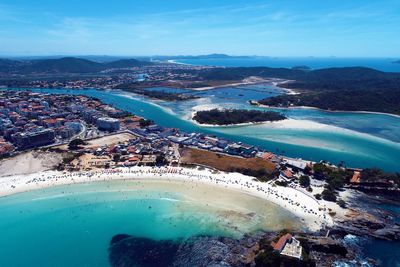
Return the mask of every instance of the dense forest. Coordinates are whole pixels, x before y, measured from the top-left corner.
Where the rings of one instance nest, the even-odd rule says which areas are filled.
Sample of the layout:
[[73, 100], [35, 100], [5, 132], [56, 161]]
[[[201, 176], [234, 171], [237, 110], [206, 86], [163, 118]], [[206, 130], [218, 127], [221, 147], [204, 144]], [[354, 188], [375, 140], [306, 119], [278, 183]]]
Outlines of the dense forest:
[[152, 98], [167, 101], [181, 101], [195, 99], [199, 98], [200, 97], [188, 94], [178, 93], [171, 93], [164, 91], [156, 91], [146, 90], [145, 88], [141, 88], [138, 84], [139, 83], [132, 83], [130, 84], [125, 84], [115, 87], [115, 89], [118, 89], [129, 92], [146, 96], [150, 98]]
[[321, 109], [330, 110], [359, 111], [386, 112], [384, 113], [400, 114], [400, 90], [394, 90], [394, 91], [382, 89], [375, 90], [342, 90], [339, 92], [334, 90], [315, 92], [305, 92], [298, 95], [283, 95], [265, 99], [258, 101], [261, 104], [272, 106], [282, 106], [286, 107], [291, 105], [298, 106], [305, 106], [316, 107]]
[[227, 109], [225, 110], [214, 109], [210, 110], [204, 111], [199, 111], [194, 115], [193, 119], [201, 124], [226, 125], [253, 122], [278, 121], [286, 119], [286, 117], [279, 113], [270, 111], [266, 112], [254, 110], [239, 110]]

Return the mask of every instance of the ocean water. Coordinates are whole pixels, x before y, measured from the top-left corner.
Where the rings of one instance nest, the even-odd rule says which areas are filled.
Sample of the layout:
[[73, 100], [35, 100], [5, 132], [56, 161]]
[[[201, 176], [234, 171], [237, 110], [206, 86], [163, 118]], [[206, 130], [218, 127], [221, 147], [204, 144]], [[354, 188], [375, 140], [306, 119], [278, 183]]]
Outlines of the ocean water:
[[[384, 267], [400, 267], [400, 260], [399, 256], [400, 246], [400, 241], [389, 241], [381, 240], [365, 239], [361, 238], [361, 250], [362, 254], [377, 261], [378, 265]], [[398, 223], [400, 223], [400, 205], [396, 204], [379, 204], [369, 203], [369, 209], [375, 209], [373, 208], [380, 209], [390, 212], [393, 216], [393, 220]]]
[[191, 59], [177, 60], [177, 62], [186, 64], [210, 66], [241, 67], [251, 67], [258, 66], [280, 68], [291, 68], [297, 66], [307, 66], [313, 69], [318, 69], [336, 67], [366, 67], [388, 72], [400, 72], [400, 64], [392, 63], [400, 58], [346, 58], [328, 57], [324, 58], [314, 57], [250, 57], [248, 58], [225, 58], [203, 59]]
[[[262, 229], [278, 230], [286, 226], [298, 229], [300, 225], [295, 217], [285, 210], [273, 204], [248, 195], [226, 190], [218, 191], [203, 185], [194, 187], [180, 183], [145, 181], [110, 181], [57, 187], [18, 194], [0, 198], [1, 219], [0, 224], [0, 266], [5, 267], [30, 266], [91, 266], [109, 266], [108, 255], [109, 243], [114, 235], [125, 234], [157, 240], [186, 238], [199, 235], [224, 236], [238, 237], [244, 233]], [[207, 198], [207, 192], [215, 193], [216, 197]], [[254, 214], [249, 218], [248, 213]]]

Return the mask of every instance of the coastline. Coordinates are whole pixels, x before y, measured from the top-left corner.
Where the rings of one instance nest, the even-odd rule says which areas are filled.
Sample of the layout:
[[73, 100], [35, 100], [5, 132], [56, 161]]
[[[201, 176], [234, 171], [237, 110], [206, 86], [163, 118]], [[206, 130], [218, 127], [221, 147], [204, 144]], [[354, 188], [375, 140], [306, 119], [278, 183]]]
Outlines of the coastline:
[[296, 106], [282, 107], [270, 106], [262, 104], [261, 104], [257, 101], [253, 101], [253, 103], [257, 103], [257, 106], [262, 108], [266, 108], [283, 109], [281, 110], [290, 109], [308, 109], [317, 110], [325, 112], [334, 113], [350, 113], [367, 114], [384, 115], [393, 117], [398, 118], [400, 118], [400, 115], [389, 113], [380, 112], [366, 111], [356, 111], [336, 110], [330, 110], [322, 109], [317, 107], [307, 106]]
[[236, 87], [252, 85], [261, 84], [276, 85], [274, 84], [279, 82], [271, 81], [271, 79], [266, 79], [252, 76], [242, 80], [242, 82], [229, 84], [219, 85], [214, 86], [210, 86], [195, 88], [187, 88], [187, 89], [195, 91], [202, 91], [214, 89], [230, 87]]
[[135, 167], [131, 168], [124, 168], [86, 172], [79, 172], [65, 173], [54, 171], [42, 172], [30, 175], [2, 177], [0, 179], [0, 197], [2, 197], [14, 194], [61, 185], [96, 182], [97, 181], [126, 180], [143, 180], [147, 179], [168, 181], [199, 182], [232, 190], [258, 197], [276, 204], [300, 218], [307, 228], [312, 231], [316, 231], [327, 225], [332, 225], [333, 221], [325, 209], [326, 207], [322, 205], [312, 196], [293, 188], [285, 188], [274, 186], [268, 183], [258, 182], [252, 177], [236, 173], [215, 172], [215, 171], [208, 169], [201, 170], [178, 167], [164, 167], [160, 168], [150, 167]]

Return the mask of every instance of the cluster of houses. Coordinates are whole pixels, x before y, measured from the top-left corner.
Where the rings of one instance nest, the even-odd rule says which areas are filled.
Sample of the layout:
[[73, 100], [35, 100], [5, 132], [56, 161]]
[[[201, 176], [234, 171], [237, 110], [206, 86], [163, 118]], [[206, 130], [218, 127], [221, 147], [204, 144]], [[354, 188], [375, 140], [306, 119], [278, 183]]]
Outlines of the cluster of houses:
[[156, 125], [151, 125], [143, 128], [137, 128], [130, 129], [137, 135], [156, 140], [167, 140], [179, 145], [182, 146], [197, 148], [214, 152], [221, 153], [248, 158], [263, 155], [265, 152], [257, 147], [244, 144], [240, 142], [234, 142], [213, 136], [211, 136], [201, 133], [185, 133], [173, 128], [166, 128]]
[[2, 141], [0, 143], [0, 156], [7, 155], [16, 149], [21, 150], [38, 147], [55, 143], [70, 139], [85, 130], [86, 124], [96, 125], [100, 130], [107, 131], [116, 131], [120, 129], [120, 120], [125, 117], [127, 113], [104, 104], [95, 99], [84, 96], [76, 96], [44, 94], [26, 91], [5, 91], [0, 91], [0, 137]]
[[119, 167], [128, 167], [140, 165], [153, 166], [157, 164], [177, 164], [179, 160], [179, 155], [173, 143], [166, 139], [156, 139], [132, 135], [132, 138], [126, 141], [118, 142], [118, 144], [104, 145], [86, 148], [87, 147], [83, 147], [78, 151], [84, 153], [84, 155], [78, 159], [72, 161], [68, 167], [71, 169], [83, 169]]
[[191, 147], [245, 158], [259, 157], [274, 163], [278, 167], [282, 164], [288, 167], [280, 172], [280, 178], [290, 180], [294, 178], [295, 174], [307, 168], [308, 162], [300, 160], [279, 157], [272, 153], [263, 150], [257, 147], [200, 133], [186, 133], [173, 128], [166, 128], [150, 123], [142, 124], [145, 119], [133, 115], [105, 104], [96, 99], [85, 96], [59, 95], [37, 93], [28, 91], [0, 91], [0, 156], [9, 155], [15, 150], [23, 150], [68, 141], [84, 132], [89, 125], [105, 133], [116, 132], [122, 130], [129, 131], [138, 137], [125, 144], [119, 144], [110, 151], [108, 147], [100, 147], [97, 151], [88, 151], [97, 157], [102, 157], [106, 163], [105, 157], [118, 153], [122, 158], [117, 162], [126, 166], [137, 164], [153, 164], [157, 161], [155, 155], [161, 155], [170, 163], [174, 163], [179, 160], [171, 148], [173, 144], [179, 146]]
[[[195, 70], [207, 69], [212, 67], [166, 63], [160, 64], [151, 64], [139, 67], [117, 68], [112, 68], [102, 71], [103, 75], [96, 77], [82, 77], [67, 79], [63, 76], [60, 80], [53, 77], [49, 79], [27, 80], [27, 83], [22, 85], [34, 88], [102, 88], [107, 89], [114, 88], [120, 85], [143, 81], [155, 82], [173, 80], [190, 81], [196, 78], [196, 74], [191, 73]], [[13, 81], [8, 81], [7, 87], [21, 87], [21, 81], [17, 80], [14, 85]]]

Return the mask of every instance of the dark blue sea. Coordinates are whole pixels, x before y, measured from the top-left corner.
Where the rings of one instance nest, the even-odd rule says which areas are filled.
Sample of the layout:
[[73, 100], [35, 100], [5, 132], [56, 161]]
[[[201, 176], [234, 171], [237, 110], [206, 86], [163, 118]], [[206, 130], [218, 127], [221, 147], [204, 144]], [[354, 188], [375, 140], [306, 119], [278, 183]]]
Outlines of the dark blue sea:
[[323, 58], [321, 57], [254, 57], [238, 58], [232, 57], [230, 58], [221, 58], [199, 59], [189, 59], [177, 60], [177, 62], [188, 64], [210, 66], [242, 67], [251, 67], [258, 66], [280, 68], [290, 68], [298, 66], [307, 66], [313, 69], [318, 69], [336, 67], [367, 67], [386, 72], [400, 72], [400, 64], [393, 62], [400, 59], [400, 58], [350, 58], [328, 57]]

